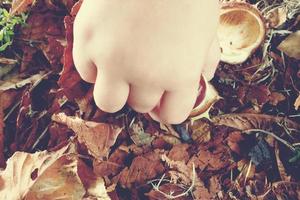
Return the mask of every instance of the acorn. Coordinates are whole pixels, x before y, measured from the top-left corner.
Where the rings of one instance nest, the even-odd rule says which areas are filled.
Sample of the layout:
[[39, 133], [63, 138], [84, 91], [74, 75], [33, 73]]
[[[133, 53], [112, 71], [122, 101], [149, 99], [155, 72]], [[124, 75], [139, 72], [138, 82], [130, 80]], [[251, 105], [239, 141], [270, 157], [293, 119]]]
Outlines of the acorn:
[[231, 64], [238, 64], [242, 63], [248, 59], [263, 42], [265, 38], [266, 34], [266, 24], [264, 19], [261, 13], [257, 8], [252, 5], [248, 3], [242, 2], [231, 2], [227, 3], [222, 3], [221, 6], [220, 19], [220, 23], [218, 29], [218, 36], [220, 41], [221, 53], [221, 61]]

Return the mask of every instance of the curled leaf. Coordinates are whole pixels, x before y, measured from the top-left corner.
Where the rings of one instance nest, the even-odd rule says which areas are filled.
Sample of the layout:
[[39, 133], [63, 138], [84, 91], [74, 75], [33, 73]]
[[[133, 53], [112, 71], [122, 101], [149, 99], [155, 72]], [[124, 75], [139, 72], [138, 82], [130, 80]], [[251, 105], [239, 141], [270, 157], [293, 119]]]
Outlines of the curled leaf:
[[240, 114], [227, 114], [218, 116], [213, 118], [212, 121], [217, 125], [223, 125], [241, 130], [256, 129], [271, 130], [274, 123], [284, 123], [288, 129], [289, 128], [290, 128], [298, 130], [300, 129], [300, 125], [293, 121], [285, 118], [284, 117], [280, 117], [263, 114], [255, 114], [244, 113]]

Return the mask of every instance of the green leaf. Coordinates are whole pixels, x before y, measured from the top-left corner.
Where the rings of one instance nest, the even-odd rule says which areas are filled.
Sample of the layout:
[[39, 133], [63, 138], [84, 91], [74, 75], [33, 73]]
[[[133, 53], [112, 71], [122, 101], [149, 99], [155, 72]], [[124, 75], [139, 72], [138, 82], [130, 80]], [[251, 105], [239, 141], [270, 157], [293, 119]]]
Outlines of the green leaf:
[[2, 28], [0, 31], [0, 41], [2, 41], [4, 37], [4, 32]]
[[1, 46], [0, 47], [0, 52], [4, 51], [9, 45], [11, 45], [12, 42], [7, 42]]

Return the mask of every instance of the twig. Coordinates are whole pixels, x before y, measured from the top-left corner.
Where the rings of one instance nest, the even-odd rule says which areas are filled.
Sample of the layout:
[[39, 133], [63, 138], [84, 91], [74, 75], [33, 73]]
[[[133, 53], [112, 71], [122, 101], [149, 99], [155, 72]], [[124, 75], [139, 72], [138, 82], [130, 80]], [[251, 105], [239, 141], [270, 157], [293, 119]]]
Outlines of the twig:
[[193, 163], [192, 168], [193, 168], [192, 171], [193, 172], [192, 175], [193, 175], [192, 178], [192, 182], [190, 186], [187, 190], [180, 194], [174, 196], [173, 194], [174, 192], [172, 191], [171, 190], [169, 194], [167, 194], [159, 189], [160, 186], [163, 180], [164, 180], [165, 174], [160, 178], [158, 183], [156, 184], [153, 183], [153, 181], [150, 182], [154, 190], [166, 197], [168, 199], [175, 199], [185, 196], [187, 196], [189, 192], [191, 192], [195, 185], [196, 175], [195, 165]]
[[288, 148], [294, 152], [296, 152], [296, 148], [293, 145], [277, 136], [277, 135], [271, 132], [260, 129], [249, 129], [242, 132], [245, 133], [250, 134], [252, 132], [259, 132], [269, 135], [273, 137], [288, 147]]

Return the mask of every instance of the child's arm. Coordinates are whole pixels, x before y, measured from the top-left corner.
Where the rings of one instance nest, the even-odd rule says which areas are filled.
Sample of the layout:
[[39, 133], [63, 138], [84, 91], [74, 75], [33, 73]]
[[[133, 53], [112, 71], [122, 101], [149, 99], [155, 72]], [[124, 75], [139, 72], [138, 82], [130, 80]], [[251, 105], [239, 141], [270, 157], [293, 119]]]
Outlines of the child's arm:
[[74, 24], [74, 41], [73, 56], [76, 67], [83, 79], [89, 82], [95, 83], [94, 98], [98, 108], [108, 112], [115, 112], [121, 109], [126, 102], [134, 109], [139, 112], [145, 113], [149, 112], [156, 119], [168, 123], [180, 123], [187, 118], [195, 103], [200, 75], [204, 74], [209, 80], [213, 75], [220, 55], [216, 33], [219, 16], [218, 0], [84, 0]]

